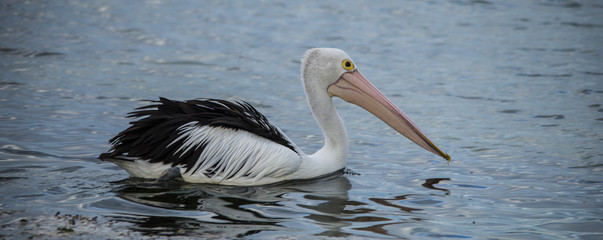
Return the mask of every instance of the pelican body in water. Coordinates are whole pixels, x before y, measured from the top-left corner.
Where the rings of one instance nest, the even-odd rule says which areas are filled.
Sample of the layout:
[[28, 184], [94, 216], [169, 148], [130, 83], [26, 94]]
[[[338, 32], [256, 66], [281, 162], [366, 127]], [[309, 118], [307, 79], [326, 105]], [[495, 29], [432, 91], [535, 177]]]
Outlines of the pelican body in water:
[[309, 106], [325, 138], [323, 147], [313, 154], [305, 154], [278, 128], [272, 124], [252, 106], [245, 102], [233, 102], [215, 99], [196, 99], [182, 102], [161, 98], [150, 105], [138, 108], [127, 117], [139, 118], [131, 122], [131, 126], [110, 140], [112, 146], [109, 152], [101, 154], [99, 158], [116, 164], [135, 177], [156, 179], [169, 174], [176, 174], [186, 182], [207, 183], [229, 185], [264, 185], [290, 180], [318, 178], [341, 170], [346, 166], [349, 146], [348, 137], [342, 121], [333, 104], [332, 97], [336, 96], [361, 107], [375, 115], [394, 129], [421, 147], [449, 161], [451, 157], [442, 151], [397, 107], [390, 101], [359, 72], [350, 56], [342, 50], [330, 48], [315, 48], [307, 51], [302, 59], [301, 76]]

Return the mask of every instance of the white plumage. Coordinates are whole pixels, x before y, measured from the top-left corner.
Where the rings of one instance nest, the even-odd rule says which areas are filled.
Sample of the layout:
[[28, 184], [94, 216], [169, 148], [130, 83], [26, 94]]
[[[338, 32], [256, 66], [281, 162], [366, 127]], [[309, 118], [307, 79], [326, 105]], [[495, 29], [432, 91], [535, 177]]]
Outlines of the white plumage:
[[196, 172], [215, 172], [217, 176], [213, 180], [218, 183], [222, 183], [227, 179], [232, 179], [238, 181], [245, 181], [256, 182], [264, 178], [280, 178], [294, 172], [298, 167], [300, 163], [300, 156], [295, 152], [279, 144], [245, 131], [228, 129], [221, 127], [212, 127], [204, 126], [200, 127], [190, 126], [186, 126], [182, 130], [187, 139], [188, 148], [197, 146], [201, 143], [206, 143], [205, 149], [198, 158], [204, 161], [197, 161], [190, 172], [182, 175], [186, 181], [197, 182], [205, 182], [210, 179], [204, 174], [193, 174]]

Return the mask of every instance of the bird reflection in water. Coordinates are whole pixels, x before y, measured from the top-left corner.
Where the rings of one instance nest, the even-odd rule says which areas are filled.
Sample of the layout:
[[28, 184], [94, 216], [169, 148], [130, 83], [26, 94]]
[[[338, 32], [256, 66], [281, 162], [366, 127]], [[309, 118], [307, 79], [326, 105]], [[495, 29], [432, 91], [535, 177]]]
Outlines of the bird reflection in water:
[[[373, 235], [390, 235], [384, 227], [388, 225], [422, 221], [425, 215], [421, 208], [404, 206], [405, 201], [410, 195], [401, 195], [385, 198], [370, 197], [365, 201], [350, 200], [348, 193], [352, 185], [345, 175], [337, 174], [327, 178], [313, 181], [293, 182], [269, 186], [242, 187], [195, 184], [173, 181], [160, 182], [131, 178], [116, 182], [113, 191], [120, 199], [126, 200], [125, 205], [143, 205], [159, 211], [149, 212], [143, 208], [123, 206], [115, 211], [119, 213], [111, 217], [112, 221], [132, 224], [129, 229], [147, 235], [182, 236], [197, 236], [225, 238], [240, 238], [263, 233], [290, 231], [307, 232], [308, 228], [315, 228], [317, 236], [341, 237], [350, 236], [350, 228], [360, 232], [369, 232]], [[449, 190], [433, 186], [446, 178], [425, 179], [424, 188], [442, 191], [449, 195]], [[393, 210], [401, 213], [399, 218], [384, 217], [380, 212]], [[305, 221], [299, 218], [312, 220]]]
[[446, 195], [449, 195], [450, 193], [451, 192], [447, 189], [436, 187], [433, 185], [440, 183], [440, 181], [449, 181], [452, 179], [448, 178], [429, 178], [431, 179], [426, 179], [424, 184], [422, 184], [422, 186], [427, 188], [437, 190], [444, 191]]

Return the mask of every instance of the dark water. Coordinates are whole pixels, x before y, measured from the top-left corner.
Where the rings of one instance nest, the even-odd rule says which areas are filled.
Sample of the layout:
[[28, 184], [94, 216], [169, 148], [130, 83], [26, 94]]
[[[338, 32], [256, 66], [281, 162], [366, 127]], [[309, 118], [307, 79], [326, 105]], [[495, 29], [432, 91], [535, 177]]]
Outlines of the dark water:
[[[234, 3], [219, 1], [134, 2], [110, 1], [1, 1], [0, 9], [0, 238], [169, 238], [207, 238], [298, 239], [340, 237], [346, 238], [473, 239], [603, 239], [603, 3], [595, 0], [585, 1], [540, 0], [486, 1], [443, 0], [439, 1], [367, 1], [323, 2], [249, 1]], [[128, 178], [127, 172], [95, 158], [109, 148], [107, 140], [127, 126], [126, 112], [143, 104], [140, 100], [162, 96], [177, 99], [208, 97], [245, 100], [253, 103], [307, 152], [312, 152], [322, 145], [321, 135], [307, 107], [299, 79], [300, 57], [309, 47], [338, 47], [350, 53], [366, 76], [409, 115], [437, 143], [454, 157], [450, 164], [416, 146], [360, 108], [335, 100], [352, 139], [348, 173], [319, 181], [260, 187], [227, 187], [177, 183], [159, 183]]]

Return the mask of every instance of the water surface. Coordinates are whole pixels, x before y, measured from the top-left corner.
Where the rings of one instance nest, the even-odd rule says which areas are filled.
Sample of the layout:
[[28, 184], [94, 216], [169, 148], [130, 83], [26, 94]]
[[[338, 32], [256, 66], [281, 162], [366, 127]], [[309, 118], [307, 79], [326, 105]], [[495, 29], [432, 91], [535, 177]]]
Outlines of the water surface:
[[[203, 1], [92, 2], [91, 1], [3, 1], [0, 5], [0, 186], [0, 238], [143, 238], [306, 238], [511, 239], [603, 239], [603, 25], [603, 5], [598, 1], [520, 1], [391, 1], [299, 2], [247, 1], [243, 2]], [[110, 147], [106, 141], [127, 126], [126, 112], [160, 96], [176, 99], [207, 97], [249, 101], [286, 132], [305, 152], [313, 152], [324, 143], [307, 105], [299, 79], [300, 57], [310, 47], [338, 47], [348, 52], [365, 75], [420, 126], [434, 142], [454, 157], [450, 164], [410, 142], [363, 109], [335, 99], [351, 138], [351, 152], [346, 173], [317, 181], [255, 187], [230, 187], [130, 179], [124, 170], [95, 158]]]

